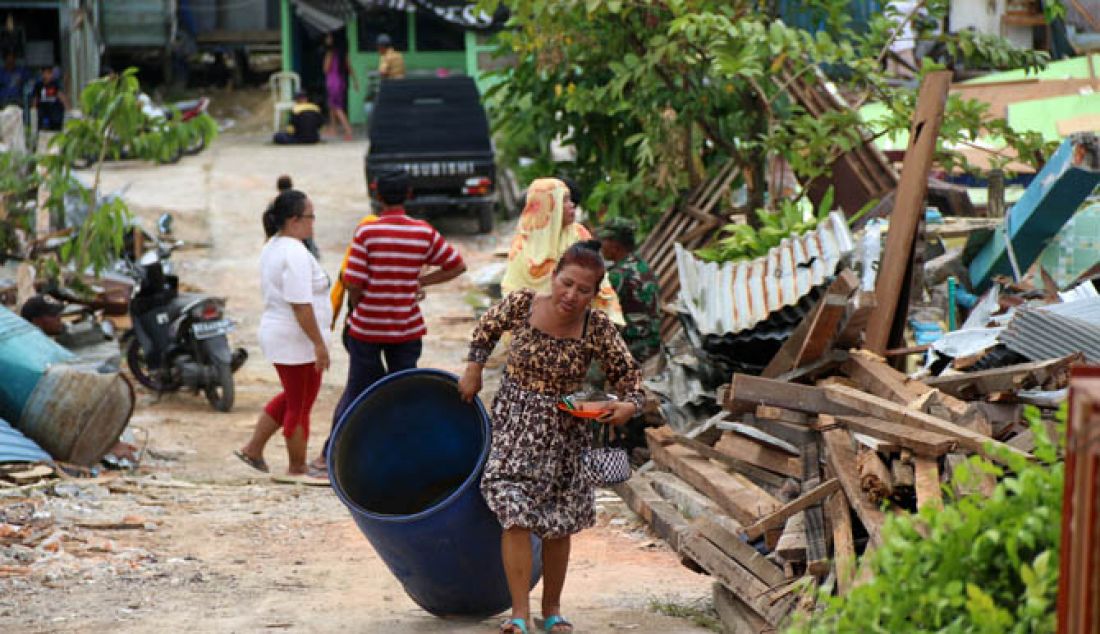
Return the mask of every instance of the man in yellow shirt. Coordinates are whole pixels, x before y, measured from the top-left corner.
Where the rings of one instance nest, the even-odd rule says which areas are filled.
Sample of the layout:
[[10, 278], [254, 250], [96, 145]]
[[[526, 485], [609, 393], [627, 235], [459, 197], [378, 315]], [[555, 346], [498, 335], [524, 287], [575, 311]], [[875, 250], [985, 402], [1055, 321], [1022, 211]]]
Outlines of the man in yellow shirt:
[[392, 41], [388, 35], [383, 33], [378, 36], [376, 42], [380, 57], [378, 71], [382, 79], [403, 79], [405, 76], [405, 63], [402, 54], [393, 48]]

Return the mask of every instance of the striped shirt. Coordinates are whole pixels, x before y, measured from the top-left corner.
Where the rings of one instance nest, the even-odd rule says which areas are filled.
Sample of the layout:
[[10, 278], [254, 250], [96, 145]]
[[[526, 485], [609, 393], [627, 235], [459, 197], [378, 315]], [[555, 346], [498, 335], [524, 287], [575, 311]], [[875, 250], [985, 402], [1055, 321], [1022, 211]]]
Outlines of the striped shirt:
[[427, 331], [416, 297], [419, 287], [418, 279], [425, 265], [450, 270], [463, 264], [460, 254], [428, 223], [408, 217], [402, 208], [384, 211], [376, 222], [359, 225], [352, 241], [344, 279], [348, 284], [361, 287], [363, 292], [348, 322], [349, 334], [356, 339], [371, 343], [401, 343], [418, 339], [426, 335]]

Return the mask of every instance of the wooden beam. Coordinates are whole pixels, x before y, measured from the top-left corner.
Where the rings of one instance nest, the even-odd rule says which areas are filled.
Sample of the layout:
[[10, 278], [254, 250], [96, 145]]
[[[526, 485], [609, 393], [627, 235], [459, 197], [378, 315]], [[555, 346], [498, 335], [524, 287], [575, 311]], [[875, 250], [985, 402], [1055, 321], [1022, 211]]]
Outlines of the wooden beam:
[[700, 519], [694, 523], [693, 527], [738, 563], [751, 572], [764, 583], [771, 588], [786, 582], [782, 569], [767, 559], [751, 546], [736, 535], [717, 523], [707, 519]]
[[858, 288], [859, 280], [850, 270], [844, 269], [833, 281], [807, 317], [801, 321], [761, 373], [762, 377], [773, 378], [820, 358], [835, 338], [841, 320], [847, 307], [847, 298]]
[[958, 446], [974, 453], [979, 453], [996, 461], [1003, 461], [996, 453], [987, 454], [985, 450], [986, 443], [990, 443], [1012, 453], [1030, 460], [1031, 456], [988, 437], [950, 422], [906, 407], [864, 392], [843, 386], [831, 385], [824, 389], [828, 400], [845, 407], [857, 409], [867, 415], [897, 423], [946, 435], [957, 439]]
[[861, 347], [867, 326], [877, 305], [873, 291], [859, 291], [855, 297], [854, 303], [849, 306], [847, 319], [837, 338], [837, 346], [845, 349]]
[[755, 411], [755, 415], [758, 419], [762, 419], [782, 422], [804, 426], [809, 425], [809, 417], [806, 413], [768, 405], [758, 405]]
[[747, 605], [760, 614], [767, 613], [763, 598], [770, 588], [724, 553], [696, 530], [689, 530], [684, 534], [679, 551], [693, 560], [735, 594]]
[[[816, 577], [823, 577], [828, 574], [831, 567], [829, 563], [824, 514], [821, 504], [813, 504], [804, 511], [807, 543], [807, 572]], [[820, 441], [816, 439], [802, 447], [803, 474], [802, 493], [806, 494], [821, 486]]]
[[672, 442], [672, 432], [667, 427], [646, 429], [646, 436], [653, 459], [705, 494], [742, 525], [750, 524], [758, 517], [772, 512], [781, 506], [778, 500], [743, 476], [729, 473], [705, 457], [685, 447]]
[[822, 502], [830, 495], [840, 489], [840, 481], [836, 478], [831, 478], [794, 500], [784, 505], [770, 514], [745, 527], [742, 531], [750, 541], [754, 541], [763, 535], [766, 530], [781, 526], [787, 519], [800, 512]]
[[761, 444], [745, 436], [736, 436], [727, 432], [720, 439], [714, 448], [720, 454], [741, 463], [747, 463], [774, 473], [793, 478], [801, 479], [802, 475], [801, 459]]
[[690, 526], [687, 521], [674, 506], [662, 498], [642, 476], [636, 475], [627, 481], [612, 487], [632, 511], [638, 515], [666, 542], [675, 550], [679, 550], [681, 534]]
[[926, 431], [868, 416], [837, 416], [836, 420], [851, 430], [872, 436], [911, 450], [918, 455], [936, 457], [943, 455], [953, 450], [958, 443], [953, 437], [938, 433]]
[[826, 398], [824, 390], [817, 387], [790, 383], [739, 373], [734, 373], [727, 394], [726, 409], [732, 412], [752, 412], [761, 404], [816, 414], [822, 413], [835, 415], [842, 414], [854, 414], [858, 411], [836, 403]]
[[836, 574], [838, 595], [843, 596], [852, 588], [856, 567], [856, 556], [853, 537], [849, 504], [844, 491], [837, 491], [825, 502], [825, 509], [831, 528], [833, 547], [833, 557]]
[[713, 447], [678, 434], [673, 437], [676, 442], [708, 458], [728, 466], [764, 485], [777, 489], [783, 485], [784, 478], [769, 470], [758, 467], [755, 463], [741, 459], [737, 456], [725, 451], [720, 447]]
[[906, 314], [908, 306], [900, 305], [909, 281], [907, 275], [916, 241], [918, 224], [924, 215], [929, 171], [932, 165], [935, 148], [952, 76], [952, 71], [934, 71], [924, 76], [919, 91], [904, 162], [896, 194], [896, 202], [890, 217], [890, 226], [877, 274], [875, 293], [878, 306], [866, 332], [867, 348], [881, 355], [889, 346], [896, 316]]
[[775, 551], [786, 563], [806, 562], [807, 541], [805, 531], [805, 518], [804, 513], [800, 511], [785, 520], [785, 525], [776, 547]]
[[938, 509], [942, 509], [942, 492], [938, 464], [936, 458], [923, 457], [918, 455], [913, 458], [915, 477], [915, 486], [918, 510], [928, 506], [932, 506]]
[[856, 456], [852, 448], [850, 433], [843, 429], [831, 429], [821, 433], [826, 445], [829, 463], [841, 485], [849, 502], [866, 530], [872, 545], [876, 547], [881, 545], [881, 531], [885, 518], [884, 513], [865, 499], [862, 494], [856, 464]]
[[1070, 366], [1084, 362], [1084, 356], [1079, 353], [1060, 358], [1012, 365], [986, 370], [934, 377], [925, 380], [926, 384], [962, 399], [975, 399], [992, 393], [1034, 388], [1045, 389], [1060, 389], [1068, 384]]
[[714, 582], [713, 587], [713, 596], [715, 609], [718, 614], [726, 632], [764, 632], [774, 629], [769, 622], [752, 607], [737, 596], [720, 582]]

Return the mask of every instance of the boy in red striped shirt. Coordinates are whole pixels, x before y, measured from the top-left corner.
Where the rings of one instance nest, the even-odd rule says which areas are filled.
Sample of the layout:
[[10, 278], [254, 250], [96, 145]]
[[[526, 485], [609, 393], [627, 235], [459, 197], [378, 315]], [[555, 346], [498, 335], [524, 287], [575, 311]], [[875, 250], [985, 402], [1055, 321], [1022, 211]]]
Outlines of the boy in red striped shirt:
[[[388, 374], [415, 367], [422, 351], [422, 338], [427, 331], [418, 303], [418, 293], [425, 287], [446, 282], [465, 272], [466, 266], [459, 253], [427, 222], [407, 217], [403, 205], [411, 192], [407, 172], [396, 170], [384, 173], [377, 178], [375, 187], [383, 207], [376, 221], [359, 225], [350, 246], [350, 253], [343, 276], [351, 309], [344, 340], [350, 356], [347, 385], [334, 414], [334, 425], [358, 395], [379, 379]], [[438, 268], [422, 275], [425, 266]]]

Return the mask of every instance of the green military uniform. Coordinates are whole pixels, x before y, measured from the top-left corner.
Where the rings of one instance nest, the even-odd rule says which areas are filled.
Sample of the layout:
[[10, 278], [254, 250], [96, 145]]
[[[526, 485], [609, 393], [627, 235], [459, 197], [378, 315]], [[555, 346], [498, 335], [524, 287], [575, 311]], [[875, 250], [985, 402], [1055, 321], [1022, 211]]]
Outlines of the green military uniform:
[[[648, 264], [635, 253], [631, 253], [621, 260], [611, 265], [607, 271], [610, 283], [618, 296], [626, 324], [621, 335], [640, 364], [660, 350], [660, 330], [661, 318], [659, 310], [659, 285]], [[601, 229], [600, 236], [615, 239], [625, 245], [633, 244], [634, 225], [625, 219], [614, 219]]]

